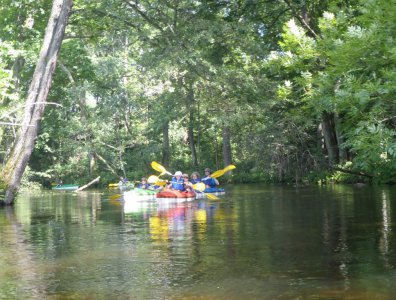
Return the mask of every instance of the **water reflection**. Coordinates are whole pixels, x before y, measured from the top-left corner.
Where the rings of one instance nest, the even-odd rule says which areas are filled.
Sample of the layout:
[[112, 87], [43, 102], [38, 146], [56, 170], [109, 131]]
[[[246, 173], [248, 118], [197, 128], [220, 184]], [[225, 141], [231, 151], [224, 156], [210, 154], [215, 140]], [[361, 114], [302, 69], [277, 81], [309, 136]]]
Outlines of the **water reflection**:
[[300, 188], [250, 185], [231, 187], [223, 198], [213, 201], [205, 199], [185, 203], [152, 201], [125, 203], [117, 195], [104, 191], [77, 193], [45, 193], [33, 195], [25, 194], [14, 207], [0, 210], [0, 299], [62, 298], [121, 299], [174, 299], [197, 298], [220, 299], [308, 299], [340, 299], [344, 298], [367, 299], [390, 299], [396, 291], [392, 281], [396, 278], [395, 238], [392, 232], [392, 217], [396, 192], [391, 188], [358, 188], [351, 186], [335, 186]]
[[[42, 295], [47, 288], [46, 283], [39, 279], [38, 275], [42, 272], [35, 263], [36, 256], [28, 241], [29, 237], [26, 235], [21, 223], [15, 214], [13, 208], [7, 207], [0, 210], [0, 219], [2, 220], [0, 230], [0, 263], [2, 271], [0, 273], [0, 291], [11, 297], [24, 296], [35, 297]], [[20, 286], [19, 281], [25, 282]]]
[[382, 234], [379, 243], [379, 249], [385, 260], [387, 264], [388, 267], [390, 265], [389, 264], [387, 256], [389, 253], [389, 242], [392, 229], [391, 224], [392, 226], [391, 215], [391, 203], [388, 195], [386, 191], [382, 191], [382, 197], [381, 201], [382, 207], [381, 211], [382, 213], [382, 226], [381, 230]]

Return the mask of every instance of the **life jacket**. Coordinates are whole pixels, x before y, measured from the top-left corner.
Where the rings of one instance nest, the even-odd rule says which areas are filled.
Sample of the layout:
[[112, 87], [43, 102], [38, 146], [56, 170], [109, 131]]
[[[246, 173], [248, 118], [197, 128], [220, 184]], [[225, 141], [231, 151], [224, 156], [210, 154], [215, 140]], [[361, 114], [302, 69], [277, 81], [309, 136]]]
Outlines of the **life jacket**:
[[210, 187], [216, 187], [216, 183], [214, 178], [208, 177], [210, 178], [204, 179], [201, 181], [206, 185]]
[[172, 183], [172, 187], [171, 188], [176, 190], [183, 191], [185, 190], [185, 186], [183, 178], [182, 178], [179, 180], [178, 181], [176, 177], [173, 177], [171, 183]]
[[192, 179], [189, 181], [193, 184], [195, 184], [201, 182], [201, 179], [199, 178], [195, 179], [196, 180]]

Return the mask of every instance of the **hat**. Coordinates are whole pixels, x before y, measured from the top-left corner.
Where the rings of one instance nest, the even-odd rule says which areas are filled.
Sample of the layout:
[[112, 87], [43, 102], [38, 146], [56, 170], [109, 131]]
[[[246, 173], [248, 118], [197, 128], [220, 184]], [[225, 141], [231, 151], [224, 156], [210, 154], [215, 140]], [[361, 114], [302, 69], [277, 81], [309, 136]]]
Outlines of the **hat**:
[[182, 172], [180, 171], [176, 171], [174, 175], [175, 176], [182, 176]]

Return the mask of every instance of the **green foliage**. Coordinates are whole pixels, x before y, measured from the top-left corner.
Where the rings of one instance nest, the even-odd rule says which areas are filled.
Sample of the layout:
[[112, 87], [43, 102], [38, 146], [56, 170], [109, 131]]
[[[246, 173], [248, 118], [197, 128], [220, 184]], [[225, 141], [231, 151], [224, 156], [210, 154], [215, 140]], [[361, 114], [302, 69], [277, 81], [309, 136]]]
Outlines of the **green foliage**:
[[353, 161], [353, 166], [355, 170], [359, 170], [373, 176], [375, 182], [384, 183], [394, 183], [396, 179], [396, 157], [395, 153], [396, 145], [396, 136], [395, 131], [387, 128], [382, 124], [377, 125], [373, 124], [365, 124], [363, 123], [350, 135], [347, 144], [356, 155], [355, 159]]
[[[336, 125], [341, 148], [347, 152], [351, 171], [371, 174], [375, 182], [395, 182], [395, 119], [394, 102], [396, 91], [395, 11], [391, 3], [385, 0], [361, 1], [311, 1], [251, 2], [171, 1], [165, 2], [139, 1], [139, 5], [119, 0], [93, 1], [77, 0], [74, 5], [48, 101], [60, 105], [47, 105], [27, 179], [43, 183], [60, 177], [65, 182], [83, 184], [100, 174], [103, 182], [116, 182], [121, 175], [135, 181], [154, 172], [149, 165], [152, 160], [161, 161], [163, 125], [169, 122], [171, 161], [169, 170], [200, 171], [207, 166], [217, 170], [223, 167], [222, 140], [221, 134], [223, 126], [230, 127], [233, 159], [238, 167], [230, 180], [237, 182], [314, 182], [325, 180], [353, 182], [357, 178], [347, 174], [331, 173], [318, 129], [324, 112], [335, 115], [338, 121]], [[0, 115], [9, 114], [21, 101], [30, 81], [48, 14], [49, 0], [9, 3], [1, 8], [0, 33], [0, 100], [7, 99], [7, 106], [0, 107]], [[20, 73], [20, 90], [15, 94], [12, 76], [12, 65], [18, 55], [25, 61]], [[193, 166], [190, 147], [185, 140], [187, 129], [192, 125], [199, 166]], [[13, 138], [13, 128], [0, 128], [0, 138], [4, 137], [0, 155], [6, 155]], [[301, 8], [307, 13], [308, 24], [301, 19]], [[12, 116], [16, 121], [20, 114], [19, 110]], [[26, 26], [32, 17], [34, 26]], [[18, 20], [17, 25], [6, 20]]]

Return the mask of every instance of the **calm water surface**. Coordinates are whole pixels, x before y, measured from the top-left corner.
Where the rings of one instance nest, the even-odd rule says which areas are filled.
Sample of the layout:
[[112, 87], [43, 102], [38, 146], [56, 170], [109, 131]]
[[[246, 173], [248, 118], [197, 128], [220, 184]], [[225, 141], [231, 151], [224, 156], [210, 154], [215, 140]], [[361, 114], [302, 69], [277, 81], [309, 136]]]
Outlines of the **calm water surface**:
[[145, 202], [133, 205], [125, 205], [114, 196], [117, 191], [102, 190], [77, 193], [51, 191], [20, 195], [14, 208], [0, 208], [0, 299], [309, 299], [394, 299], [396, 292], [396, 239], [395, 235], [396, 205], [396, 187], [317, 186], [300, 188], [256, 185], [226, 186], [227, 193], [218, 200], [203, 199], [187, 203], [160, 204], [152, 202]]

